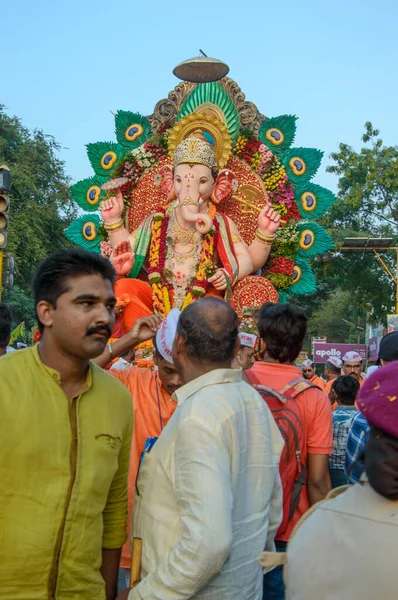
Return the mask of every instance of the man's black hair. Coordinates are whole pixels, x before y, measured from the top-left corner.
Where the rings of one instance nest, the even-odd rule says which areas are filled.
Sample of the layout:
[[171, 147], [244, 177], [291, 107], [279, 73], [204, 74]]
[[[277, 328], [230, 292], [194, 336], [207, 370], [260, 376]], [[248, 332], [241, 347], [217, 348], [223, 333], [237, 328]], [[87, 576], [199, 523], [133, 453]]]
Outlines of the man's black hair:
[[281, 363], [293, 363], [301, 351], [306, 331], [307, 319], [305, 312], [301, 309], [291, 304], [275, 304], [265, 303], [260, 310], [257, 326], [260, 338], [266, 343], [268, 355], [273, 359]]
[[330, 370], [333, 374], [340, 375], [341, 371], [341, 366], [340, 368], [335, 366], [332, 362], [328, 361], [326, 361], [325, 366], [328, 370]]
[[[33, 294], [35, 307], [43, 300], [55, 307], [57, 300], [60, 296], [68, 291], [68, 280], [84, 275], [100, 275], [104, 279], [108, 279], [113, 285], [116, 279], [116, 274], [109, 260], [97, 254], [86, 251], [82, 249], [69, 249], [54, 252], [41, 262], [35, 274], [33, 284]], [[43, 331], [44, 327], [38, 319], [38, 326], [40, 331]]]
[[332, 388], [335, 392], [339, 402], [343, 405], [354, 405], [356, 397], [360, 388], [360, 384], [358, 380], [352, 376], [348, 375], [349, 376], [340, 376], [332, 383]]
[[10, 310], [5, 303], [0, 302], [0, 347], [3, 348], [8, 345], [11, 333], [12, 323], [12, 315]]
[[207, 364], [212, 363], [219, 364], [232, 362], [238, 334], [239, 319], [233, 308], [220, 299], [213, 297], [208, 297], [197, 301], [187, 307], [182, 313], [179, 319], [177, 330], [183, 340], [189, 356], [199, 362]]

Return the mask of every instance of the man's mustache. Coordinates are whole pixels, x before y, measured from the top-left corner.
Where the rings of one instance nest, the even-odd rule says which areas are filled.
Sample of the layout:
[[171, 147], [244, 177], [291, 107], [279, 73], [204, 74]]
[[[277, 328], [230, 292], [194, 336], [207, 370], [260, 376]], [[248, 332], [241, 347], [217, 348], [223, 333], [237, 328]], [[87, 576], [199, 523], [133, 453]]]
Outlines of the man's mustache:
[[101, 326], [92, 327], [87, 330], [87, 335], [91, 335], [97, 333], [106, 333], [109, 338], [111, 335], [111, 330], [109, 326], [105, 325], [101, 325]]

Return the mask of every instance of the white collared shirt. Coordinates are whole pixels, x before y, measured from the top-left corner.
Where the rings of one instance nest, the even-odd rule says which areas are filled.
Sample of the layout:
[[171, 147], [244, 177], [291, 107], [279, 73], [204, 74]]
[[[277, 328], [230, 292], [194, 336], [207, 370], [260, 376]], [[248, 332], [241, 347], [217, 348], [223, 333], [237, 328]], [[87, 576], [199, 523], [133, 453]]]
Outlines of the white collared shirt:
[[133, 531], [133, 535], [143, 539], [141, 571], [142, 582], [130, 592], [129, 600], [173, 600], [190, 598], [212, 600], [262, 600], [262, 571], [257, 560], [264, 548], [273, 549], [273, 540], [282, 517], [282, 494], [279, 473], [279, 460], [283, 445], [279, 431], [265, 402], [253, 388], [242, 380], [242, 369], [218, 369], [204, 375], [183, 386], [175, 394], [179, 406], [150, 453], [145, 456], [138, 479]]

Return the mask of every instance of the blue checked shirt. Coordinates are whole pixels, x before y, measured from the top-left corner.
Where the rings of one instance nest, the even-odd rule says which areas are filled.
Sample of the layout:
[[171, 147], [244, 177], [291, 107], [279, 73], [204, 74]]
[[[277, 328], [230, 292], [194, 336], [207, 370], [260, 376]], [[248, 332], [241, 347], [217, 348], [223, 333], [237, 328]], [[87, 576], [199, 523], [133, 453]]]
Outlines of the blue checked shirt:
[[329, 468], [344, 471], [347, 439], [352, 420], [358, 412], [355, 406], [345, 406], [341, 405], [336, 409], [334, 410], [332, 415], [333, 423], [333, 450], [329, 457]]
[[347, 440], [345, 459], [345, 471], [348, 483], [354, 483], [359, 482], [364, 469], [364, 451], [368, 432], [370, 428], [365, 417], [359, 412], [352, 420]]

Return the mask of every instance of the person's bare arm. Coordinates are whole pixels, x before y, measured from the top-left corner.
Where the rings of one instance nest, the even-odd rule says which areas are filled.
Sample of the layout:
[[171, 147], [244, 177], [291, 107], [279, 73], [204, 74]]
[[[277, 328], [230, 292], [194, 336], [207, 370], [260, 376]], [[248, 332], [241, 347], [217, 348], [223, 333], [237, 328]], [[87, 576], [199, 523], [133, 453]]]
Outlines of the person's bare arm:
[[101, 573], [105, 582], [106, 600], [115, 600], [117, 596], [118, 572], [121, 553], [121, 548], [112, 550], [102, 548], [102, 560]]
[[307, 464], [308, 468], [308, 474], [307, 487], [310, 506], [324, 499], [331, 489], [331, 483], [329, 473], [329, 454], [308, 454]]
[[91, 360], [103, 369], [112, 359], [121, 355], [141, 343], [151, 339], [155, 334], [163, 319], [158, 315], [153, 315], [149, 317], [144, 317], [137, 320], [131, 330], [126, 334], [111, 344], [112, 356], [107, 346], [102, 354], [94, 359]]

